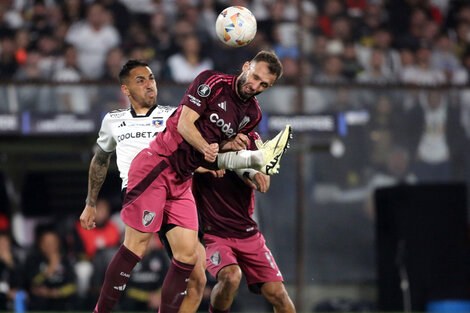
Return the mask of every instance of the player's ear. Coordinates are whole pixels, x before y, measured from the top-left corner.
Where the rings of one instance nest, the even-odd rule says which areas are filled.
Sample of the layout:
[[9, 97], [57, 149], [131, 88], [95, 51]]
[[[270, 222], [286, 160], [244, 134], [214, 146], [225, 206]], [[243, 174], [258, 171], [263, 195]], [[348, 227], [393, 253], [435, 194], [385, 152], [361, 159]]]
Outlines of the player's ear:
[[121, 90], [123, 93], [124, 94], [127, 96], [129, 96], [130, 92], [129, 94], [129, 90], [127, 86], [125, 85], [121, 85]]
[[243, 65], [242, 70], [244, 73], [250, 66], [250, 62], [246, 61]]

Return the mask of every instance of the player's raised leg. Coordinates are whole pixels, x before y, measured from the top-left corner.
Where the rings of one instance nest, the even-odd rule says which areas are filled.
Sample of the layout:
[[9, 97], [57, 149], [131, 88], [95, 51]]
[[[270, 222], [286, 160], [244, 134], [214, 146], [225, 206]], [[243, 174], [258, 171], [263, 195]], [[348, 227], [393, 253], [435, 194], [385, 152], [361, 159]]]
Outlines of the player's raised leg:
[[211, 294], [209, 313], [228, 313], [233, 302], [234, 297], [239, 287], [240, 282], [242, 277], [242, 273], [240, 267], [235, 264], [224, 267], [217, 275], [218, 282], [214, 287]]
[[124, 242], [119, 249], [108, 266], [98, 302], [94, 310], [95, 313], [109, 313], [121, 296], [126, 287], [127, 282], [134, 267], [141, 259], [153, 234], [141, 232], [126, 225]]
[[275, 313], [294, 313], [295, 309], [293, 303], [288, 295], [283, 283], [279, 281], [275, 282], [270, 282], [264, 283], [261, 288], [261, 292], [265, 297], [273, 306]]
[[197, 231], [190, 229], [177, 226], [168, 231], [166, 235], [172, 251], [173, 255], [172, 263], [163, 283], [162, 290], [162, 302], [160, 308], [160, 313], [177, 313], [186, 294], [189, 278], [195, 266], [197, 259], [197, 254], [196, 250], [198, 243]]
[[179, 313], [195, 313], [200, 305], [202, 299], [205, 286], [207, 281], [205, 273], [206, 265], [206, 261], [205, 248], [200, 241], [197, 246], [197, 253], [198, 257], [194, 268], [189, 278], [187, 289], [187, 294], [183, 301], [179, 310]]

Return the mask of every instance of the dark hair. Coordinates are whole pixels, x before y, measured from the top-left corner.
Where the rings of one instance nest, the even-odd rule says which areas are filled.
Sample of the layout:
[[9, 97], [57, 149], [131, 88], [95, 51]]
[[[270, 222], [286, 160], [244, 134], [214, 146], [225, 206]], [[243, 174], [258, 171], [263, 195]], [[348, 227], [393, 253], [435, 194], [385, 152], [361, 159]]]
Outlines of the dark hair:
[[276, 75], [276, 79], [278, 79], [282, 76], [283, 72], [283, 67], [280, 60], [274, 52], [270, 50], [263, 50], [259, 52], [258, 52], [255, 57], [250, 61], [253, 62], [258, 62], [262, 61], [267, 63], [270, 73]]
[[130, 60], [126, 62], [122, 68], [119, 74], [119, 79], [121, 84], [124, 84], [124, 80], [128, 78], [131, 70], [138, 67], [148, 67], [148, 64], [144, 62], [137, 60]]

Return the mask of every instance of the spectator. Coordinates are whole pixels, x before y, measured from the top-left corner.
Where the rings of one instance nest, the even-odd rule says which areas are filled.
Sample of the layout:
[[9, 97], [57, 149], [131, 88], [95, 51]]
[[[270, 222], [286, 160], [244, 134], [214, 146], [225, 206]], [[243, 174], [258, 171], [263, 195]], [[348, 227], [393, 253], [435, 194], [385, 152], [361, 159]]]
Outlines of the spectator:
[[16, 292], [20, 286], [21, 280], [21, 275], [19, 261], [15, 256], [12, 249], [11, 237], [7, 231], [1, 231], [0, 234], [0, 305], [0, 311], [13, 311], [13, 300]]
[[446, 82], [446, 78], [444, 73], [442, 70], [433, 68], [430, 61], [431, 55], [431, 51], [429, 47], [423, 44], [416, 52], [416, 65], [404, 67], [401, 77], [401, 80], [405, 83], [423, 85], [429, 85], [442, 84]]
[[461, 84], [466, 82], [460, 78], [459, 82], [458, 72], [462, 69], [462, 67], [460, 62], [453, 52], [454, 50], [454, 46], [449, 36], [445, 34], [441, 34], [438, 38], [435, 47], [432, 52], [431, 61], [431, 66], [444, 72], [446, 76], [448, 82]]
[[86, 230], [81, 227], [78, 220], [76, 224], [76, 230], [83, 243], [85, 253], [88, 259], [92, 259], [97, 251], [97, 250], [116, 246], [120, 243], [121, 235], [118, 227], [110, 218], [111, 207], [109, 201], [102, 198], [97, 201], [96, 206], [96, 228], [90, 230]]
[[183, 42], [182, 51], [183, 52], [175, 54], [168, 59], [168, 63], [169, 75], [171, 79], [179, 83], [185, 83], [190, 82], [201, 72], [205, 70], [209, 70], [213, 68], [213, 62], [207, 58], [202, 58], [200, 42], [195, 35], [188, 35]]
[[37, 229], [37, 245], [34, 251], [27, 257], [23, 273], [25, 280], [25, 286], [29, 293], [29, 309], [41, 311], [49, 310], [60, 311], [70, 310], [74, 308], [74, 297], [76, 293], [75, 273], [72, 265], [62, 252], [61, 249], [60, 239], [56, 231], [51, 228], [42, 228]]
[[413, 170], [419, 181], [430, 182], [441, 181], [448, 181], [452, 178], [462, 177], [465, 174], [463, 158], [463, 150], [466, 145], [464, 138], [464, 131], [460, 125], [459, 120], [460, 113], [449, 103], [448, 97], [443, 91], [437, 90], [432, 91], [422, 92], [418, 98], [419, 103], [409, 114], [408, 119], [406, 124], [408, 128], [406, 132], [410, 151], [413, 151], [414, 164]]
[[119, 73], [124, 63], [124, 54], [120, 47], [115, 47], [108, 52], [105, 63], [105, 68], [103, 78], [103, 80], [108, 81], [118, 81], [118, 79]]
[[357, 74], [362, 71], [362, 67], [358, 60], [357, 56], [356, 47], [354, 43], [352, 42], [347, 42], [344, 47], [343, 60], [343, 73], [345, 77], [349, 80], [353, 80], [355, 79]]
[[360, 73], [357, 78], [357, 81], [361, 83], [378, 84], [384, 84], [393, 82], [394, 78], [388, 67], [384, 66], [385, 64], [385, 55], [382, 49], [374, 48], [370, 57], [370, 63], [366, 70]]
[[15, 42], [12, 37], [6, 36], [0, 39], [0, 79], [10, 79], [16, 71], [18, 67], [17, 59], [16, 61], [15, 57], [15, 53], [16, 47]]
[[342, 83], [346, 82], [346, 78], [342, 75], [343, 69], [343, 63], [340, 57], [332, 55], [327, 57], [324, 63], [322, 72], [317, 75], [313, 78], [314, 82], [321, 83]]
[[87, 10], [87, 20], [82, 22], [78, 22], [71, 26], [66, 37], [67, 42], [75, 46], [78, 51], [78, 65], [85, 78], [92, 79], [96, 79], [101, 77], [103, 73], [103, 69], [106, 53], [112, 48], [116, 46], [120, 43], [120, 37], [115, 27], [109, 24], [109, 14], [100, 3], [96, 2], [90, 5]]
[[326, 0], [322, 9], [320, 15], [318, 19], [318, 25], [323, 34], [327, 36], [327, 37], [331, 37], [333, 34], [332, 24], [335, 17], [342, 15], [345, 11], [345, 7], [343, 2], [339, 0]]
[[45, 75], [42, 71], [41, 66], [41, 62], [43, 59], [43, 55], [37, 50], [31, 50], [27, 52], [27, 58], [25, 64], [19, 68], [13, 76], [14, 79], [18, 81], [39, 81], [47, 77]]

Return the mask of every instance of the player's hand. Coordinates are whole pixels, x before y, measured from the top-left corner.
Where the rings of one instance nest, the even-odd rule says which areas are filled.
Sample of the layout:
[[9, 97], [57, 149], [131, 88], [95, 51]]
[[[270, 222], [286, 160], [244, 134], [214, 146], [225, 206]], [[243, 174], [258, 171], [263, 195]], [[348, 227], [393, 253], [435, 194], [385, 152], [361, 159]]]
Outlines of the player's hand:
[[204, 159], [210, 163], [215, 162], [219, 149], [219, 145], [216, 143], [211, 143], [213, 144], [209, 144], [202, 152], [204, 155]]
[[270, 176], [262, 173], [256, 173], [253, 179], [254, 183], [256, 184], [258, 188], [257, 190], [262, 193], [264, 193], [269, 189], [270, 185]]
[[246, 149], [248, 146], [250, 141], [247, 135], [240, 133], [238, 133], [235, 138], [233, 138], [229, 140], [223, 141], [220, 147], [220, 150], [224, 152], [229, 151], [238, 151]]
[[240, 133], [238, 133], [232, 142], [232, 150], [237, 151], [243, 150], [247, 148], [249, 144], [250, 141], [247, 135]]
[[220, 169], [222, 170], [210, 170], [209, 172], [216, 178], [222, 178], [225, 174], [225, 169]]
[[80, 221], [82, 228], [89, 230], [90, 230], [96, 227], [95, 219], [96, 215], [96, 206], [86, 205], [80, 217]]
[[243, 177], [245, 182], [249, 187], [262, 193], [264, 193], [269, 189], [270, 185], [270, 176], [266, 175], [262, 173], [256, 173], [253, 178], [253, 180], [252, 180], [247, 177]]

